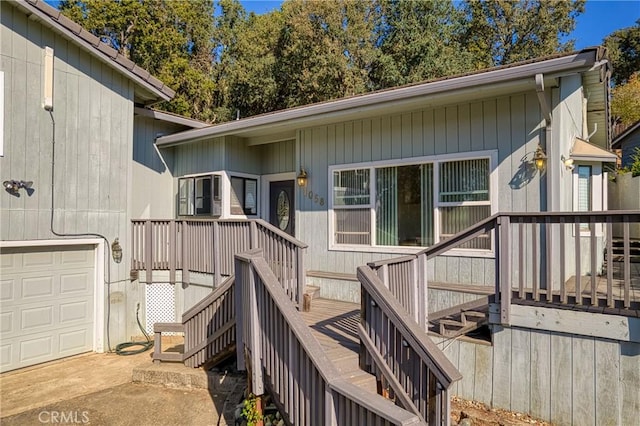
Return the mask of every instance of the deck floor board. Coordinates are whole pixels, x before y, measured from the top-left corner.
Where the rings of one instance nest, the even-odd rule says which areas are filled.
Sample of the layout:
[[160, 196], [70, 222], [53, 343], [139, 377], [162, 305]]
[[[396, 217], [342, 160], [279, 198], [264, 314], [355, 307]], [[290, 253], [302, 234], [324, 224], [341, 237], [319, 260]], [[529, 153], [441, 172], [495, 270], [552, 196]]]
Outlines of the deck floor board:
[[324, 349], [327, 356], [346, 380], [371, 392], [376, 393], [376, 382], [373, 376], [359, 368], [359, 340], [357, 332], [357, 326], [360, 320], [360, 305], [352, 303], [319, 298], [312, 301], [310, 312], [301, 312], [306, 323], [310, 328], [314, 336]]

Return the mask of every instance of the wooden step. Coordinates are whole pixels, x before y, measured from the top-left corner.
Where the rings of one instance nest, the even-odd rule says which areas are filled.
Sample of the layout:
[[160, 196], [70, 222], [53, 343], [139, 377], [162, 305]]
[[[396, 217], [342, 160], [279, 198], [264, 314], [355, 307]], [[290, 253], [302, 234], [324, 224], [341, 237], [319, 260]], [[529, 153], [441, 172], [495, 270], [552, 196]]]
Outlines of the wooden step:
[[487, 320], [487, 316], [486, 313], [475, 311], [465, 311], [461, 313], [461, 322], [466, 325], [470, 323], [478, 324], [479, 323]]

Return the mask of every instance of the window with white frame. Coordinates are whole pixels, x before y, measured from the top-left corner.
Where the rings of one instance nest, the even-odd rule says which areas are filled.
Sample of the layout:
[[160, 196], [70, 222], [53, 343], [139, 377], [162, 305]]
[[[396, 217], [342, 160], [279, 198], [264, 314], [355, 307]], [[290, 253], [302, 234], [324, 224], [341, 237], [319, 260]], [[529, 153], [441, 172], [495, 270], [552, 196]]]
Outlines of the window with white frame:
[[257, 179], [234, 176], [230, 178], [231, 183], [230, 212], [233, 215], [257, 215]]
[[[490, 180], [491, 162], [489, 157], [464, 159], [437, 159], [411, 164], [370, 166], [350, 169], [332, 168], [333, 195], [332, 199], [333, 219], [333, 245], [375, 246], [429, 246], [443, 240], [491, 215]], [[466, 243], [463, 248], [491, 250], [491, 241], [488, 234]]]
[[200, 176], [181, 178], [178, 181], [178, 216], [206, 215], [211, 216], [221, 216], [220, 175], [206, 175]]

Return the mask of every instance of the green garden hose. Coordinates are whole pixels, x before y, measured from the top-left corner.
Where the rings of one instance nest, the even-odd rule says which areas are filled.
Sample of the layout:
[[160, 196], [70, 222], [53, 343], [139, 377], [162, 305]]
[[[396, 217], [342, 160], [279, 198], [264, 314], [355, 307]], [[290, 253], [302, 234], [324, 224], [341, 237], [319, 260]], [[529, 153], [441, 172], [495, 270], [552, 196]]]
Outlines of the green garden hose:
[[[138, 302], [137, 306], [136, 315], [137, 322], [139, 327], [146, 339], [146, 343], [145, 341], [133, 342], [135, 341], [121, 343], [117, 345], [115, 350], [116, 354], [124, 356], [133, 355], [137, 354], [142, 353], [150, 349], [154, 346], [154, 342], [150, 338], [148, 334], [144, 329], [141, 324], [139, 318], [139, 313], [140, 305]], [[139, 349], [131, 350], [125, 350], [125, 349], [139, 346]]]

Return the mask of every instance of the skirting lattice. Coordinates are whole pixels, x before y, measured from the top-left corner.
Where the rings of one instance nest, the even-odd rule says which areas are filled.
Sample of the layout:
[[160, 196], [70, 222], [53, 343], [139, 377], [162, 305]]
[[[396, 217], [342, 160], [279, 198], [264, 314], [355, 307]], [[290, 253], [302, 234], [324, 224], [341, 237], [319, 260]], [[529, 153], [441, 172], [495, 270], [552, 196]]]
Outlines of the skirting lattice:
[[[146, 331], [153, 336], [153, 331], [154, 323], [161, 322], [176, 322], [175, 313], [175, 290], [173, 284], [165, 283], [156, 283], [146, 285], [146, 293], [145, 297], [146, 305]], [[178, 333], [163, 333], [164, 336]]]

